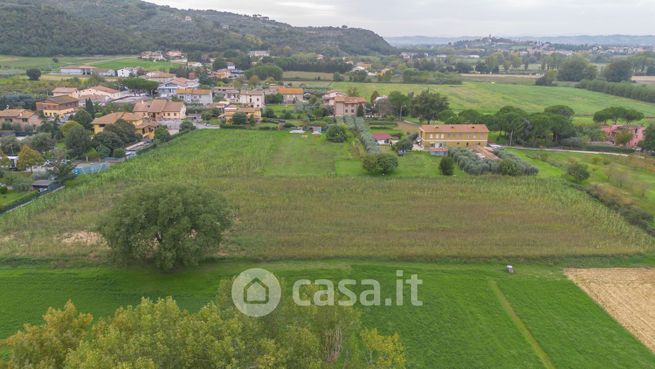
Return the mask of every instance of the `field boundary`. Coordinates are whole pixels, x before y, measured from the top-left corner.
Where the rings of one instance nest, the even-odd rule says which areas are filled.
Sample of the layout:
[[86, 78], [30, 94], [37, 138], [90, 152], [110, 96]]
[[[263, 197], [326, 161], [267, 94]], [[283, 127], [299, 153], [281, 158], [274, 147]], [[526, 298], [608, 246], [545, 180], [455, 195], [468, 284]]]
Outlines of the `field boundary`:
[[499, 301], [503, 309], [526, 340], [540, 360], [546, 369], [557, 369], [547, 354], [536, 339], [531, 333], [525, 324], [515, 312], [511, 304], [504, 294], [498, 286], [496, 281], [491, 278], [488, 282], [491, 289], [494, 293]]

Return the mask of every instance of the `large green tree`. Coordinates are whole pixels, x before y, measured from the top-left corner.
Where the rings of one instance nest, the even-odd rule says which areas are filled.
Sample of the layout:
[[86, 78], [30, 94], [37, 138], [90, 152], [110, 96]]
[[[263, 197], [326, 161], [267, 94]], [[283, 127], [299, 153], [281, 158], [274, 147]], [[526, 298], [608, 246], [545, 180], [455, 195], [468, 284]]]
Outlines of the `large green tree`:
[[603, 76], [610, 82], [626, 82], [632, 80], [633, 70], [633, 66], [632, 62], [628, 59], [620, 59], [614, 61], [607, 65], [603, 71]]
[[558, 79], [562, 81], [569, 81], [578, 82], [584, 79], [592, 79], [596, 78], [597, 72], [597, 68], [584, 58], [579, 56], [573, 56], [562, 63], [558, 71]]
[[438, 116], [440, 112], [447, 110], [449, 107], [447, 96], [443, 96], [438, 93], [434, 93], [427, 90], [424, 90], [417, 96], [412, 99], [411, 106], [412, 115], [423, 121], [427, 121], [428, 124]]
[[232, 225], [232, 212], [224, 198], [220, 194], [200, 186], [177, 184], [148, 185], [128, 193], [118, 202], [106, 218], [101, 222], [100, 231], [116, 256], [124, 260], [135, 260], [153, 264], [161, 270], [169, 271], [177, 267], [195, 265], [209, 251], [218, 249], [223, 233]]

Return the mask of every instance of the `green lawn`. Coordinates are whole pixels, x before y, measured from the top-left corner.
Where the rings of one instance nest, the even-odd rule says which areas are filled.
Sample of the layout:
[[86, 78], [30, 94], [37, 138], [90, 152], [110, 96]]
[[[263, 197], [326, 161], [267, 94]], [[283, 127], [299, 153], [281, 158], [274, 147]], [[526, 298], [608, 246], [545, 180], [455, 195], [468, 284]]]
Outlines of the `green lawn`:
[[473, 109], [488, 113], [492, 113], [504, 106], [509, 105], [520, 107], [530, 112], [538, 112], [549, 106], [563, 104], [572, 107], [578, 115], [592, 115], [598, 111], [611, 106], [623, 106], [636, 109], [651, 117], [655, 117], [655, 105], [648, 103], [585, 90], [568, 87], [544, 87], [529, 85], [520, 85], [500, 83], [466, 82], [461, 85], [431, 85], [413, 84], [334, 82], [329, 87], [346, 92], [349, 88], [354, 87], [358, 89], [360, 95], [370, 97], [375, 90], [382, 95], [388, 94], [393, 91], [410, 92], [418, 93], [427, 89], [447, 95], [454, 110]]
[[24, 198], [31, 195], [33, 193], [31, 192], [18, 192], [12, 191], [5, 194], [0, 194], [0, 208], [7, 206]]
[[81, 311], [93, 313], [96, 319], [110, 314], [119, 306], [138, 303], [142, 296], [154, 298], [173, 295], [181, 306], [194, 311], [213, 299], [221, 280], [227, 279], [250, 267], [263, 267], [275, 273], [282, 280], [287, 296], [291, 282], [301, 278], [339, 280], [345, 278], [378, 280], [382, 285], [382, 297], [395, 296], [394, 282], [396, 270], [403, 270], [406, 276], [415, 273], [423, 280], [418, 296], [424, 306], [411, 306], [407, 287], [404, 306], [359, 307], [365, 325], [378, 328], [383, 334], [399, 333], [407, 350], [408, 368], [418, 369], [445, 368], [544, 368], [543, 360], [535, 352], [542, 351], [554, 368], [655, 368], [655, 356], [613, 320], [585, 294], [563, 276], [559, 268], [539, 266], [517, 266], [517, 275], [504, 273], [501, 265], [459, 265], [334, 260], [321, 262], [293, 261], [273, 263], [224, 262], [204, 265], [194, 271], [166, 274], [136, 268], [79, 268], [57, 269], [26, 267], [0, 269], [0, 332], [0, 338], [9, 336], [25, 322], [37, 322], [49, 306], [61, 307], [70, 298]]
[[103, 261], [107, 249], [92, 237], [76, 237], [95, 230], [98, 219], [120, 195], [134, 187], [156, 182], [197, 182], [221, 190], [238, 211], [239, 221], [231, 232], [221, 252], [228, 255], [274, 258], [372, 257], [418, 259], [485, 257], [558, 257], [562, 256], [632, 254], [652, 251], [655, 242], [644, 233], [629, 225], [616, 213], [593, 201], [583, 193], [570, 188], [559, 178], [506, 178], [493, 176], [473, 177], [459, 173], [452, 178], [438, 175], [438, 159], [418, 152], [401, 158], [398, 172], [384, 179], [366, 176], [358, 159], [363, 152], [359, 144], [334, 144], [313, 136], [304, 137], [276, 131], [208, 130], [192, 133], [99, 175], [82, 177], [62, 191], [40, 199], [4, 217], [0, 225], [0, 234], [7, 236], [0, 242], [0, 257], [85, 259], [92, 262]]
[[123, 67], [142, 67], [147, 70], [169, 70], [174, 64], [167, 62], [154, 62], [140, 59], [136, 56], [97, 56], [81, 57], [59, 56], [56, 64], [51, 57], [26, 57], [20, 56], [0, 55], [0, 70], [12, 70], [19, 74], [30, 68], [38, 68], [46, 72], [58, 71], [61, 67], [69, 65], [89, 65], [105, 69], [119, 69]]

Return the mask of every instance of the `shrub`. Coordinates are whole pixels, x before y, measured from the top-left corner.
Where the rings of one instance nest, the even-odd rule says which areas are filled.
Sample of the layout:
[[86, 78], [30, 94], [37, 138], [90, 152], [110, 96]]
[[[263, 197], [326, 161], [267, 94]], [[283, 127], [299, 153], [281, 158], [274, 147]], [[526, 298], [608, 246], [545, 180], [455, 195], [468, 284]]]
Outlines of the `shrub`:
[[8, 188], [4, 185], [0, 184], [0, 194], [2, 194], [3, 195], [8, 193]]
[[575, 162], [570, 164], [567, 169], [567, 173], [575, 182], [580, 183], [584, 181], [590, 177], [590, 174], [586, 165]]
[[[488, 173], [511, 175], [534, 175], [538, 173], [538, 169], [514, 155], [503, 150], [496, 151], [496, 155], [503, 160], [497, 161], [483, 159], [471, 151], [466, 149], [455, 148], [450, 150], [449, 154], [461, 169], [470, 174], [475, 175], [480, 175]], [[507, 163], [503, 165], [506, 172], [504, 174], [501, 170], [501, 163], [511, 160], [512, 164]], [[510, 172], [517, 174], [509, 174]]]
[[122, 148], [117, 148], [113, 150], [113, 157], [117, 158], [121, 158], [125, 157], [125, 150]]
[[326, 132], [326, 136], [328, 141], [340, 143], [347, 141], [347, 131], [346, 126], [342, 125], [331, 125]]
[[503, 175], [514, 176], [519, 176], [521, 173], [520, 169], [518, 165], [514, 160], [508, 159], [504, 159], [500, 162], [499, 167], [499, 173]]
[[374, 175], [384, 175], [389, 174], [396, 170], [398, 166], [398, 160], [396, 156], [392, 154], [387, 154], [383, 154], [367, 155], [363, 160], [363, 167], [369, 174]]
[[441, 161], [439, 166], [440, 170], [441, 173], [446, 176], [452, 176], [454, 173], [454, 160], [450, 157], [444, 157]]

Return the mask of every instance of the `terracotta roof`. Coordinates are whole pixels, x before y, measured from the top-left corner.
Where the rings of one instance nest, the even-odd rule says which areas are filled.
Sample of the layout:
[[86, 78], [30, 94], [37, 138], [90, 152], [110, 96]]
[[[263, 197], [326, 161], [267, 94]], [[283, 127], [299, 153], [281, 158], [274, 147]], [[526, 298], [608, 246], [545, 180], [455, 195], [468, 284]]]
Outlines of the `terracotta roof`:
[[278, 89], [278, 93], [279, 93], [283, 95], [303, 95], [304, 93], [304, 89], [300, 88], [290, 88], [282, 87]]
[[58, 96], [50, 97], [46, 98], [44, 102], [49, 103], [61, 104], [65, 104], [75, 102], [77, 103], [79, 100], [70, 96], [64, 95], [60, 96]]
[[391, 135], [384, 133], [374, 133], [376, 134], [372, 134], [372, 136], [376, 141], [383, 140], [389, 140], [393, 138]]
[[77, 88], [71, 87], [57, 87], [52, 91], [53, 95], [55, 93], [65, 93], [65, 94], [77, 92], [78, 90]]
[[98, 118], [94, 119], [92, 123], [94, 125], [102, 125], [113, 124], [122, 119], [128, 122], [134, 122], [142, 120], [143, 118], [142, 116], [136, 113], [124, 112], [114, 112]]
[[422, 125], [419, 129], [424, 132], [431, 133], [489, 133], [489, 130], [486, 125], [482, 124], [458, 124], [454, 125], [440, 124], [435, 125]]
[[363, 97], [340, 96], [336, 96], [334, 99], [335, 102], [340, 102], [346, 104], [363, 104], [367, 103], [367, 100]]
[[161, 113], [162, 112], [180, 112], [185, 105], [181, 102], [177, 102], [168, 100], [160, 99], [156, 99], [149, 102], [141, 101], [135, 105], [133, 111], [136, 112]]
[[[91, 87], [85, 90], [93, 89], [99, 91], [100, 91], [111, 94], [115, 94], [121, 92], [119, 91], [105, 86], [99, 85], [97, 86]], [[83, 89], [82, 93], [84, 91]]]
[[28, 118], [34, 115], [36, 113], [32, 111], [25, 109], [7, 109], [0, 111], [0, 117], [5, 118], [17, 118], [19, 117], [24, 118]]

